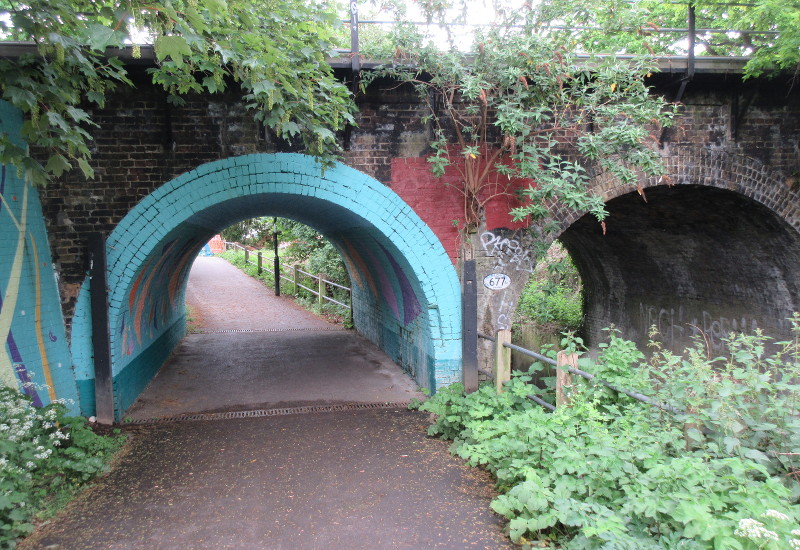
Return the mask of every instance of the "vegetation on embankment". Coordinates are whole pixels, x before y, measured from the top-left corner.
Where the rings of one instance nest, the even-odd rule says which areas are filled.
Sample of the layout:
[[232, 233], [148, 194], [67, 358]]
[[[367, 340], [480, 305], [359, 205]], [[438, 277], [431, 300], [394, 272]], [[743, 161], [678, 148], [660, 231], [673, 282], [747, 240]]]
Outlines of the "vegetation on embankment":
[[[581, 327], [583, 316], [582, 286], [580, 276], [566, 249], [556, 241], [537, 264], [520, 296], [514, 316], [514, 323], [512, 329], [512, 342], [525, 348], [538, 351], [548, 346], [557, 347], [564, 332], [577, 332]], [[527, 356], [512, 352], [512, 363], [515, 369], [526, 370], [531, 361]]]
[[533, 387], [530, 374], [517, 373], [498, 396], [490, 384], [466, 397], [459, 383], [441, 391], [419, 407], [436, 415], [428, 434], [453, 441], [451, 452], [495, 474], [501, 495], [491, 503], [494, 510], [507, 518], [511, 539], [535, 548], [595, 549], [673, 549], [677, 548], [776, 549], [800, 548], [799, 470], [800, 446], [800, 317], [794, 316], [795, 340], [780, 343], [776, 352], [767, 354], [763, 335], [732, 335], [727, 342], [728, 358], [710, 358], [700, 343], [681, 357], [661, 349], [654, 333], [650, 360], [612, 330], [597, 359], [580, 358], [579, 367], [618, 387], [633, 389], [680, 411], [675, 414], [634, 400], [598, 384], [575, 379], [569, 390], [570, 403], [549, 412], [526, 397], [533, 393], [554, 403], [552, 390]]
[[65, 406], [59, 403], [40, 408], [33, 405], [28, 397], [10, 388], [0, 386], [0, 548], [14, 548], [18, 539], [30, 533], [37, 522], [52, 516], [72, 498], [80, 488], [105, 471], [114, 455], [125, 442], [117, 429], [112, 436], [97, 435], [89, 426], [85, 418], [65, 416]]

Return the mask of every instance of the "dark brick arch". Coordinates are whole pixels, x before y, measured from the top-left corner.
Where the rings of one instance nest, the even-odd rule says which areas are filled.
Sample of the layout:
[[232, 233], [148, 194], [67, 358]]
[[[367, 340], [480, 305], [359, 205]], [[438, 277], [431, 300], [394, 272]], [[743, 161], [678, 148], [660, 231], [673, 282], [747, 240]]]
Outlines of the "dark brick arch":
[[[769, 167], [759, 160], [741, 153], [724, 150], [695, 149], [684, 147], [670, 148], [668, 144], [663, 156], [667, 174], [664, 178], [649, 178], [643, 183], [644, 201], [647, 197], [647, 189], [663, 185], [679, 186], [684, 185], [699, 185], [733, 191], [760, 203], [800, 232], [800, 181], [796, 182], [793, 178]], [[622, 196], [636, 191], [629, 187], [613, 182], [605, 174], [595, 178], [590, 187], [591, 193], [602, 197], [605, 203]], [[550, 208], [563, 231], [583, 216], [584, 212], [562, 209], [555, 205]]]
[[692, 337], [703, 333], [714, 353], [722, 351], [722, 339], [732, 332], [753, 332], [757, 327], [778, 340], [791, 335], [787, 317], [800, 306], [800, 214], [798, 191], [781, 171], [772, 169], [760, 161], [739, 152], [705, 149], [698, 151], [680, 147], [664, 150], [670, 177], [645, 184], [642, 197], [635, 191], [598, 180], [594, 188], [605, 200], [609, 213], [605, 235], [599, 223], [587, 215], [566, 212], [560, 220], [564, 229], [559, 239], [566, 245], [581, 273], [585, 290], [585, 335], [593, 345], [603, 338], [602, 329], [612, 324], [642, 346], [646, 344], [648, 327], [656, 325], [667, 344], [678, 352], [691, 343]]

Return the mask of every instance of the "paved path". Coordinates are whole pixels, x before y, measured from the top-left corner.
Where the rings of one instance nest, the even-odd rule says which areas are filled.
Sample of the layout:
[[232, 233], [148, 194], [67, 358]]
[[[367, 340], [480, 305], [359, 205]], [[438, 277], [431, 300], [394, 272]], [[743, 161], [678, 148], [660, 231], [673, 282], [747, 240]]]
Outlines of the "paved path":
[[[275, 408], [320, 404], [406, 402], [413, 398], [423, 398], [414, 381], [373, 344], [354, 331], [344, 330], [301, 308], [288, 298], [275, 296], [273, 291], [220, 258], [199, 257], [192, 267], [186, 297], [199, 320], [201, 333], [187, 335], [169, 360], [126, 414], [130, 419], [141, 420], [191, 413]], [[255, 332], [224, 332], [232, 330], [251, 330]]]
[[[19, 547], [26, 550], [203, 550], [232, 549], [251, 550], [502, 549], [514, 547], [503, 533], [503, 521], [489, 509], [494, 493], [489, 475], [448, 454], [448, 442], [426, 438], [427, 414], [402, 409], [382, 408], [238, 418], [155, 423], [123, 426], [131, 439], [110, 472]], [[299, 325], [315, 330], [189, 335], [131, 412], [138, 419], [199, 410], [234, 410], [357, 400], [379, 402], [408, 398], [413, 392], [412, 382], [379, 351], [352, 331], [332, 330], [330, 325], [271, 296], [273, 305], [283, 303], [283, 310], [264, 306], [270, 293], [252, 310], [262, 286], [237, 293], [229, 289], [240, 273], [216, 259], [199, 258], [190, 278], [190, 299], [196, 300], [206, 328], [268, 329]], [[223, 289], [196, 284], [198, 280], [217, 285], [218, 277], [205, 277], [208, 268], [225, 272]]]
[[54, 520], [23, 543], [22, 549], [78, 550], [89, 549], [138, 550], [205, 550], [228, 549], [255, 550], [497, 549], [514, 548], [502, 532], [502, 522], [488, 507], [493, 494], [487, 474], [468, 467], [447, 452], [449, 443], [425, 437], [426, 414], [401, 410], [368, 410], [247, 419], [167, 423], [138, 428], [130, 447], [111, 472]]
[[285, 296], [278, 297], [274, 296], [274, 289], [266, 287], [262, 282], [246, 275], [223, 259], [216, 257], [198, 257], [192, 267], [187, 287], [187, 303], [194, 309], [204, 330], [214, 331], [244, 329], [329, 329], [333, 326], [325, 320], [303, 309]]

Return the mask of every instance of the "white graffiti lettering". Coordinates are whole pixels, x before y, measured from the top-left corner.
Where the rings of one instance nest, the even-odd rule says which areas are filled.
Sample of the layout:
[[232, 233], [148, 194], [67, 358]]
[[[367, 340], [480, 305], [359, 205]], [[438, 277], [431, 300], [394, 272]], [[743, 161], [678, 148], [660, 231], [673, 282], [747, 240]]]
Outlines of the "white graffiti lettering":
[[481, 242], [484, 250], [487, 256], [495, 258], [494, 270], [501, 271], [514, 268], [517, 271], [526, 271], [532, 274], [535, 264], [531, 254], [530, 247], [516, 239], [510, 239], [500, 234], [496, 234], [490, 231], [486, 231], [481, 236]]

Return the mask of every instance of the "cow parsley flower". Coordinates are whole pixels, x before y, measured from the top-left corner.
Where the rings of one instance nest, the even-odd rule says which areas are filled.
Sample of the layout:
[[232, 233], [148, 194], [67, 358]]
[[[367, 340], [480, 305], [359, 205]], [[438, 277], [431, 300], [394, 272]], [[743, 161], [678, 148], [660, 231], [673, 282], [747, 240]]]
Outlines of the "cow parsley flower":
[[762, 540], [778, 542], [779, 538], [778, 534], [765, 528], [763, 523], [760, 522], [751, 518], [744, 518], [739, 521], [739, 527], [733, 532], [738, 536], [754, 541]]
[[787, 515], [773, 509], [769, 509], [763, 513], [760, 517], [767, 518], [771, 518], [778, 519], [783, 521], [787, 521], [790, 519]]

